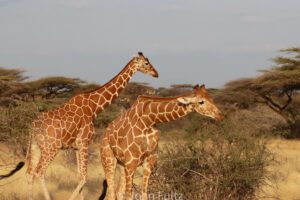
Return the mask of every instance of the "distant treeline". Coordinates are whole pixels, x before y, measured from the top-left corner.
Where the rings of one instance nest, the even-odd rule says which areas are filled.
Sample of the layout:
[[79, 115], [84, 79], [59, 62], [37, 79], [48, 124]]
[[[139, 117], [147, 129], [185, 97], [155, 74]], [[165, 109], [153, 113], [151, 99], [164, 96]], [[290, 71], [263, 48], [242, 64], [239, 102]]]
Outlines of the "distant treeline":
[[[289, 129], [289, 137], [295, 137], [300, 131], [300, 99], [299, 95], [300, 85], [300, 48], [289, 48], [281, 51], [284, 55], [273, 58], [274, 64], [272, 67], [266, 70], [260, 70], [261, 74], [257, 77], [234, 80], [227, 83], [223, 88], [210, 90], [215, 99], [216, 103], [225, 110], [229, 112], [238, 109], [246, 109], [260, 105], [264, 105], [268, 107], [284, 119]], [[48, 101], [60, 102], [64, 99], [81, 92], [87, 92], [101, 86], [97, 84], [88, 83], [78, 78], [61, 77], [61, 76], [41, 78], [30, 82], [22, 69], [9, 69], [0, 67], [0, 107], [7, 107], [20, 101], [25, 102], [39, 102]], [[170, 96], [185, 93], [193, 89], [193, 85], [189, 84], [182, 84], [172, 85], [167, 88], [154, 88], [144, 83], [140, 83], [132, 82], [126, 87], [115, 103], [127, 109], [137, 97], [139, 95], [147, 95]], [[43, 111], [47, 108], [43, 108], [38, 111]]]

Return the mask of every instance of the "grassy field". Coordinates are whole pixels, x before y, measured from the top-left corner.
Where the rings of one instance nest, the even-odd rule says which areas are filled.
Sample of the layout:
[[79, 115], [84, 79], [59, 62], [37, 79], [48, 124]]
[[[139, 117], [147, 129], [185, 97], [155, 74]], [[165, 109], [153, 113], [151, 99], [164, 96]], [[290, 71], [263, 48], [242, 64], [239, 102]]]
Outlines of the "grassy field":
[[276, 162], [271, 166], [269, 170], [270, 170], [274, 177], [274, 182], [270, 183], [269, 182], [270, 186], [265, 186], [263, 189], [264, 193], [261, 193], [262, 199], [266, 199], [291, 200], [300, 200], [300, 140], [290, 140], [274, 139], [269, 142], [268, 147], [274, 154]]
[[[77, 183], [77, 170], [75, 157], [75, 153], [71, 150], [60, 151], [53, 162], [47, 170], [46, 177], [46, 184], [53, 199], [60, 200], [64, 200], [68, 198], [76, 187]], [[91, 200], [98, 199], [102, 190], [102, 182], [104, 179], [104, 173], [100, 162], [99, 147], [95, 144], [90, 147], [90, 151], [88, 175], [88, 180], [84, 190], [85, 198]], [[27, 183], [25, 173], [27, 165], [12, 177], [0, 181], [0, 200], [22, 200], [27, 198]], [[21, 160], [18, 156], [14, 156], [14, 153], [10, 152], [7, 146], [0, 145], [0, 166], [6, 165], [10, 163], [17, 163]], [[38, 181], [36, 181], [34, 187], [34, 199], [44, 199], [42, 191]], [[5, 168], [0, 168], [0, 174], [5, 174], [15, 166], [13, 164]], [[141, 170], [138, 170], [134, 182], [139, 185], [141, 178]]]
[[[72, 194], [70, 193], [75, 189], [77, 182], [77, 169], [75, 163], [75, 153], [71, 151], [61, 151], [56, 157], [54, 161], [47, 170], [46, 179], [46, 183], [51, 194], [53, 199], [65, 199]], [[89, 178], [84, 191], [85, 196], [89, 199], [97, 199], [102, 189], [103, 173], [98, 154], [96, 147], [91, 147], [91, 153], [88, 174]], [[25, 174], [26, 167], [25, 167], [12, 177], [0, 182], [0, 199], [6, 200], [19, 199], [26, 199], [27, 191], [26, 193], [27, 185]], [[35, 199], [43, 199], [43, 193], [37, 180], [34, 187], [35, 193]], [[1, 155], [2, 160], [10, 163], [17, 162], [17, 158], [9, 158], [13, 155], [3, 154], [2, 150]], [[5, 169], [2, 169], [2, 174]]]
[[[269, 182], [270, 186], [266, 186], [262, 188], [263, 192], [257, 192], [260, 199], [300, 200], [300, 141], [295, 140], [291, 141], [280, 139], [273, 139], [268, 142], [268, 148], [274, 153], [276, 161], [269, 169], [272, 173], [274, 177], [274, 182]], [[66, 199], [76, 187], [77, 181], [75, 159], [75, 154], [71, 151], [61, 151], [58, 155], [55, 160], [50, 166], [47, 171], [46, 177], [47, 185], [53, 198], [53, 199], [62, 200]], [[93, 144], [90, 149], [89, 176], [84, 192], [86, 199], [97, 199], [102, 189], [102, 182], [104, 178], [103, 170], [100, 161], [97, 145]], [[25, 168], [24, 168], [12, 177], [5, 180], [0, 181], [0, 199], [6, 200], [25, 199], [27, 186], [25, 174]], [[6, 146], [2, 145], [0, 148], [0, 165], [11, 163], [17, 163], [20, 159], [11, 152], [9, 150]], [[43, 199], [43, 195], [40, 187], [37, 182], [35, 185], [35, 199]], [[140, 179], [140, 175], [139, 172], [136, 176], [135, 182], [138, 183]], [[0, 174], [4, 173], [7, 169], [2, 168]]]

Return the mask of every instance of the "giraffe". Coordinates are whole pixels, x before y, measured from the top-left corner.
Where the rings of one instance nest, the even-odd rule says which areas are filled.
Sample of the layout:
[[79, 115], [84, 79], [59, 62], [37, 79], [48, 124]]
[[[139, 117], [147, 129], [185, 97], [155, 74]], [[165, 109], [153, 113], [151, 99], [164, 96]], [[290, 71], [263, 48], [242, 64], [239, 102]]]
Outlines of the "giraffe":
[[[108, 186], [106, 200], [124, 199], [128, 200], [133, 198], [132, 186], [134, 174], [138, 166], [143, 165], [143, 169], [142, 200], [147, 200], [147, 193], [148, 181], [152, 171], [155, 166], [157, 159], [157, 152], [159, 137], [158, 132], [153, 126], [158, 123], [163, 123], [175, 120], [184, 116], [191, 112], [196, 112], [203, 115], [219, 120], [223, 118], [222, 114], [216, 106], [204, 86], [195, 85], [193, 93], [173, 97], [165, 98], [146, 96], [139, 96], [135, 103], [125, 112], [109, 124], [101, 140], [100, 149], [101, 158]], [[121, 165], [122, 171], [118, 188], [115, 195], [115, 182], [114, 184], [115, 169], [117, 164]]]
[[91, 139], [95, 132], [93, 122], [97, 115], [115, 99], [126, 85], [135, 72], [139, 71], [143, 73], [158, 77], [158, 73], [147, 58], [140, 51], [138, 55], [133, 57], [120, 73], [111, 80], [99, 88], [93, 91], [80, 94], [74, 96], [61, 106], [53, 110], [39, 114], [33, 122], [30, 132], [31, 137], [26, 160], [28, 161], [27, 176], [29, 186], [28, 193], [28, 198], [33, 200], [33, 182], [35, 177], [39, 179], [41, 185], [43, 190], [45, 199], [50, 200], [50, 195], [46, 186], [44, 176], [47, 167], [53, 160], [59, 149], [63, 149], [70, 148], [76, 150], [77, 167], [79, 183], [68, 200], [74, 200], [79, 193], [82, 200], [83, 197], [82, 189], [86, 182], [87, 174], [88, 150], [88, 146]]

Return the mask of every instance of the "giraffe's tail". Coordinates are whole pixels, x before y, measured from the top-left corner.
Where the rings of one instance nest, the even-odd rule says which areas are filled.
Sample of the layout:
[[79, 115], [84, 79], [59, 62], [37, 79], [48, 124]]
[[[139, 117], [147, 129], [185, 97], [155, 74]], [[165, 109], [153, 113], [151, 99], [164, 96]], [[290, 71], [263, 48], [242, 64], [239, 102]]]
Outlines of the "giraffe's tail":
[[8, 173], [3, 175], [0, 175], [0, 180], [6, 178], [10, 177], [11, 176], [21, 169], [21, 168], [26, 164], [22, 161], [18, 163], [15, 168]]
[[103, 181], [103, 188], [101, 196], [100, 195], [99, 200], [104, 200], [107, 192], [107, 189], [108, 185], [106, 179]]
[[0, 180], [3, 179], [7, 178], [13, 175], [18, 171], [24, 167], [26, 165], [28, 165], [27, 174], [28, 172], [28, 171], [31, 167], [32, 163], [31, 165], [32, 155], [31, 157], [32, 147], [37, 145], [32, 145], [32, 134], [30, 134], [29, 143], [27, 149], [25, 160], [25, 163], [24, 161], [20, 161], [15, 167], [15, 168], [8, 173], [3, 175], [0, 175]]

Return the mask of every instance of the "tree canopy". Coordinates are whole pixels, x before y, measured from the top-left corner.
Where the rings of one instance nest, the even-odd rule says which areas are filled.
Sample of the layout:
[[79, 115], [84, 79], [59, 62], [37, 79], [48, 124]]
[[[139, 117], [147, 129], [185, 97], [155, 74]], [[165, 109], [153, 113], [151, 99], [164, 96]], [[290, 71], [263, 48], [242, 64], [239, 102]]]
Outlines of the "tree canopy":
[[47, 99], [56, 97], [57, 95], [73, 91], [76, 88], [80, 87], [81, 84], [85, 83], [85, 82], [77, 78], [71, 78], [59, 76], [56, 76], [52, 77], [48, 77], [39, 79], [28, 83], [33, 89], [35, 93], [41, 95], [42, 97]]
[[[286, 55], [273, 58], [274, 65], [268, 70], [261, 71], [262, 74], [253, 78], [247, 78], [231, 81], [226, 84], [224, 89], [222, 98], [226, 101], [231, 103], [235, 103], [241, 106], [248, 106], [254, 103], [264, 103], [284, 118], [288, 124], [294, 124], [299, 121], [300, 107], [295, 105], [299, 103], [293, 100], [299, 95], [300, 87], [300, 48], [289, 48], [280, 51]], [[294, 106], [291, 107], [292, 103]]]
[[19, 82], [25, 80], [27, 77], [24, 76], [24, 71], [19, 69], [8, 69], [1, 67], [0, 68], [0, 81], [13, 82]]

